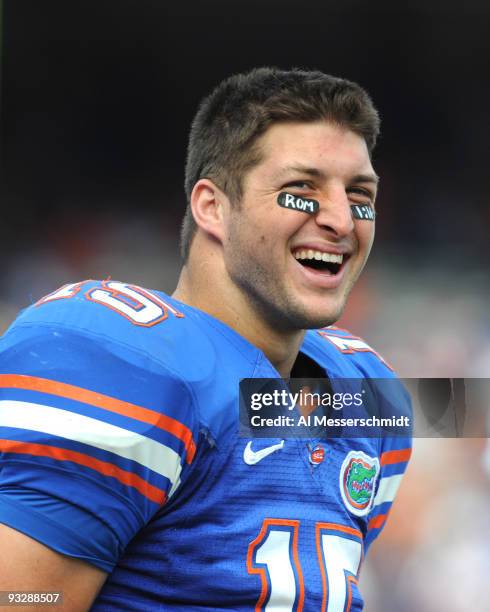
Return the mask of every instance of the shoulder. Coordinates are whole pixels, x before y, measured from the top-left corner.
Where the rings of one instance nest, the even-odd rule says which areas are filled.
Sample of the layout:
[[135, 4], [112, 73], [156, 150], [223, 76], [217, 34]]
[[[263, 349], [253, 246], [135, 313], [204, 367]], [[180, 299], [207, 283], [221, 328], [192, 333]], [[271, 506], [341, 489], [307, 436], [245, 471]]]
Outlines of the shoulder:
[[342, 377], [357, 377], [361, 376], [385, 378], [391, 378], [395, 376], [392, 366], [372, 347], [363, 339], [342, 328], [333, 326], [320, 329], [307, 331], [302, 350], [310, 353], [315, 360], [333, 374]]
[[363, 393], [367, 393], [362, 401], [369, 407], [368, 412], [385, 417], [407, 417], [403, 431], [404, 435], [411, 432], [412, 400], [403, 382], [398, 378], [393, 368], [381, 357], [377, 351], [361, 338], [342, 328], [332, 326], [307, 332], [302, 350], [304, 351], [325, 369], [330, 379], [342, 380], [347, 379], [351, 385], [355, 379], [362, 379]]
[[[124, 283], [88, 281], [64, 286], [23, 311], [0, 340], [0, 425], [5, 433], [0, 460], [2, 483], [10, 486], [12, 499], [0, 504], [0, 520], [67, 555], [88, 559], [105, 571], [110, 571], [128, 542], [176, 491], [190, 472], [199, 445], [200, 417], [192, 387], [185, 376], [186, 334], [192, 325], [165, 295]], [[56, 530], [46, 530], [46, 520], [50, 524], [59, 522]], [[26, 515], [28, 528], [20, 524]]]
[[0, 346], [2, 352], [14, 347], [19, 350], [22, 345], [35, 343], [44, 346], [73, 346], [82, 357], [95, 351], [144, 369], [154, 369], [162, 368], [178, 377], [192, 377], [192, 361], [188, 360], [190, 354], [206, 354], [208, 363], [213, 360], [214, 346], [220, 340], [207, 333], [205, 321], [198, 321], [181, 310], [180, 305], [164, 293], [117, 281], [96, 281], [90, 280], [66, 285], [46, 296], [22, 312], [3, 336]]
[[[172, 299], [162, 293], [115, 281], [84, 281], [63, 286], [23, 311], [0, 340], [0, 386], [33, 386], [53, 394], [69, 395], [75, 401], [85, 398], [98, 405], [97, 393], [112, 406], [130, 410], [150, 410], [177, 419], [191, 429], [198, 427], [199, 411], [195, 388], [212, 376], [215, 368], [216, 342], [193, 317], [184, 316]], [[145, 422], [151, 427], [152, 413]], [[191, 355], [205, 358], [190, 359]]]
[[[0, 397], [51, 405], [61, 410], [67, 410], [97, 419], [101, 417], [110, 427], [119, 427], [124, 431], [135, 423], [139, 435], [154, 429], [162, 414], [169, 418], [170, 430], [175, 429], [173, 419], [196, 433], [195, 399], [187, 380], [177, 322], [184, 318], [170, 302], [165, 302], [161, 294], [116, 281], [85, 281], [65, 285], [24, 310], [0, 339]], [[167, 337], [158, 330], [158, 323], [169, 322]], [[117, 436], [110, 436], [117, 444]]]
[[257, 350], [248, 348], [225, 326], [205, 313], [180, 303], [163, 293], [116, 281], [94, 281], [90, 280], [63, 286], [23, 311], [0, 340], [0, 388], [13, 380], [4, 376], [27, 376], [66, 385], [106, 396], [113, 399], [165, 414], [182, 422], [196, 434], [201, 425], [209, 430], [215, 439], [231, 426], [233, 414], [228, 410], [236, 393], [237, 381], [253, 374]]

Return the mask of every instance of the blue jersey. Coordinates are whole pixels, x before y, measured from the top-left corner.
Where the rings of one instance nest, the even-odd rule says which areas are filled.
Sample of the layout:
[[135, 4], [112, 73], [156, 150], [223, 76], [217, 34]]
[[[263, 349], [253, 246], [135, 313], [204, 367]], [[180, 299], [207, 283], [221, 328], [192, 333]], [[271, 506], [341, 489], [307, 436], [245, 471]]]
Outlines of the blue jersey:
[[[242, 378], [275, 378], [280, 376], [262, 352], [219, 320], [157, 292], [113, 281], [90, 281], [64, 286], [24, 311], [0, 340], [0, 521], [61, 553], [84, 560], [110, 574], [92, 610], [295, 610], [332, 612], [363, 609], [356, 581], [367, 548], [383, 527], [411, 452], [409, 438], [249, 439], [239, 436], [238, 383]], [[301, 351], [331, 378], [394, 378], [392, 370], [363, 341], [338, 328], [307, 331]], [[402, 392], [401, 412], [409, 412], [409, 401]]]

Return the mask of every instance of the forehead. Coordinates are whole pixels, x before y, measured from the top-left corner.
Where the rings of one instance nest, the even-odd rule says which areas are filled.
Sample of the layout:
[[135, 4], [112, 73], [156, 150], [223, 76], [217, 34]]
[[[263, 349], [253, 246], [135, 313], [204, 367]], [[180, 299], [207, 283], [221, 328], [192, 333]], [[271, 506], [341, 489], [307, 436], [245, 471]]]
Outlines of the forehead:
[[328, 176], [333, 173], [346, 178], [359, 174], [373, 174], [373, 170], [365, 140], [354, 132], [343, 126], [325, 121], [305, 123], [290, 122], [273, 124], [262, 136], [257, 143], [262, 154], [262, 160], [256, 169], [271, 176], [279, 176], [293, 168], [314, 168]]

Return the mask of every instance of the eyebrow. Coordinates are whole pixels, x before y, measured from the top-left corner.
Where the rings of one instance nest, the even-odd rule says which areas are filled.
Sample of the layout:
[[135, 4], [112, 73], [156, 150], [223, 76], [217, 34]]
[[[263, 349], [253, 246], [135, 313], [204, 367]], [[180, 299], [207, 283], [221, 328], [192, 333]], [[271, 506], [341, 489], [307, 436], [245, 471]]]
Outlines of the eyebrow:
[[360, 174], [356, 175], [352, 178], [352, 182], [361, 182], [372, 183], [376, 185], [378, 185], [380, 180], [378, 175], [374, 173], [372, 174]]
[[[309, 175], [316, 178], [324, 179], [328, 176], [322, 171], [317, 168], [299, 165], [295, 165], [293, 166], [287, 166], [278, 173], [278, 178], [285, 174], [292, 171]], [[352, 177], [351, 182], [354, 183], [358, 182], [371, 183], [375, 185], [379, 185], [379, 176], [374, 172], [373, 174], [358, 174]]]

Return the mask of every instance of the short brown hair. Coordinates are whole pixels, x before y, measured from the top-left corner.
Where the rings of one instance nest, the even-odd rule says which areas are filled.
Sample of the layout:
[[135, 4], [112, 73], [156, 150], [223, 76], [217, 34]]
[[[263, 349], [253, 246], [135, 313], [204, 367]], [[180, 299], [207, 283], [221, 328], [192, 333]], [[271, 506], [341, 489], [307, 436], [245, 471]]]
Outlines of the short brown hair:
[[268, 67], [264, 67], [226, 78], [201, 103], [191, 126], [187, 155], [185, 179], [185, 189], [188, 203], [181, 230], [181, 253], [185, 262], [188, 257], [191, 242], [197, 228], [190, 206], [190, 197], [195, 183], [201, 178], [206, 177], [212, 180], [225, 192], [232, 202], [238, 202], [242, 195], [242, 182], [245, 173], [260, 161], [260, 153], [254, 145], [259, 137], [274, 123], [291, 121], [310, 122], [325, 120], [345, 126], [365, 139], [370, 155], [374, 147], [379, 133], [380, 119], [368, 93], [356, 83], [319, 72], [296, 69], [287, 71]]

